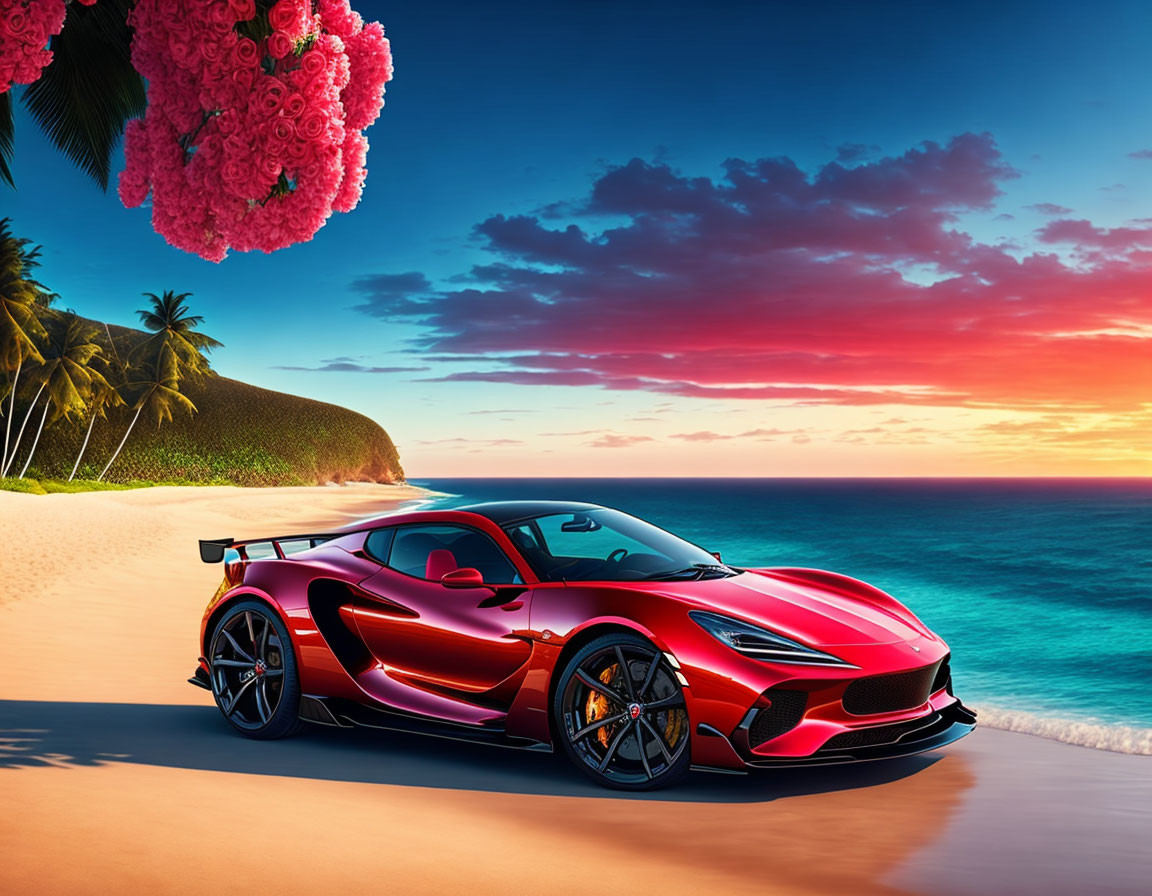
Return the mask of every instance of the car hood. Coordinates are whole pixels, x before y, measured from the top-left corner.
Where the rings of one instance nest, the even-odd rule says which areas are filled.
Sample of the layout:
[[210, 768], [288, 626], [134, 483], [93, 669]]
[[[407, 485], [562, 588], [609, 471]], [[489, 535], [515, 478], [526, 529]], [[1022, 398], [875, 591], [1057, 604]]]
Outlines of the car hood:
[[782, 580], [766, 572], [746, 572], [731, 577], [678, 583], [661, 583], [660, 593], [699, 608], [737, 617], [763, 626], [805, 644], [816, 647], [889, 644], [934, 636], [908, 611], [898, 612], [861, 596], [812, 584]]

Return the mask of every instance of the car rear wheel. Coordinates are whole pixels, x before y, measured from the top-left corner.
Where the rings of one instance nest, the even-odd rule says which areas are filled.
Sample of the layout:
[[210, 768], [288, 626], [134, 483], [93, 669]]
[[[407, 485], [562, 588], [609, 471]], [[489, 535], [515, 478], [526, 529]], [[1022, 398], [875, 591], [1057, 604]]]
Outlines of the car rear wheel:
[[270, 739], [288, 736], [299, 727], [300, 689], [295, 658], [287, 630], [282, 622], [268, 606], [258, 601], [239, 601], [226, 613], [212, 634], [208, 658], [212, 691], [218, 708], [234, 730], [248, 738]]
[[552, 705], [558, 738], [568, 756], [584, 773], [603, 786], [626, 790], [648, 790], [670, 785], [685, 775], [690, 767], [689, 722], [683, 691], [673, 669], [659, 649], [639, 636], [615, 632], [593, 640], [578, 651], [561, 672]]

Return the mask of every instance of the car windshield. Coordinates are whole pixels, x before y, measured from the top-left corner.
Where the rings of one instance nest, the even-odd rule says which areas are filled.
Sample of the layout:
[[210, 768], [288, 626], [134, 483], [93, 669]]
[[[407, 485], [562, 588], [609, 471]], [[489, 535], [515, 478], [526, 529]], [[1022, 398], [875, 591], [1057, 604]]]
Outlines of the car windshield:
[[737, 571], [724, 565], [712, 554], [644, 521], [612, 509], [595, 509], [584, 511], [549, 514], [515, 522], [505, 527], [505, 531], [541, 581], [590, 581], [689, 580], [734, 575]]

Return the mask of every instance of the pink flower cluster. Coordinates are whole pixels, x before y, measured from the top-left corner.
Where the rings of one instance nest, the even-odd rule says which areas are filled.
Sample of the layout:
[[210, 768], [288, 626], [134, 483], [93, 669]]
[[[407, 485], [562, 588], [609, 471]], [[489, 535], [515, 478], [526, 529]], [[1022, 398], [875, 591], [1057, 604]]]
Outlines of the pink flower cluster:
[[[63, 29], [66, 13], [66, 0], [0, 0], [0, 94], [7, 92], [13, 84], [30, 84], [38, 79], [42, 70], [51, 62], [52, 54], [48, 48], [49, 40]], [[85, 5], [92, 5], [97, 0], [79, 0]]]
[[130, 122], [125, 133], [126, 169], [120, 174], [119, 193], [126, 207], [140, 206], [150, 194], [154, 227], [171, 245], [220, 262], [229, 249], [273, 251], [312, 238], [333, 211], [351, 211], [360, 200], [368, 145], [362, 131], [377, 119], [392, 68], [388, 42], [379, 23], [365, 24], [344, 0], [204, 0], [139, 0], [128, 20], [135, 30], [132, 51], [133, 66], [148, 80], [148, 106], [144, 118]]

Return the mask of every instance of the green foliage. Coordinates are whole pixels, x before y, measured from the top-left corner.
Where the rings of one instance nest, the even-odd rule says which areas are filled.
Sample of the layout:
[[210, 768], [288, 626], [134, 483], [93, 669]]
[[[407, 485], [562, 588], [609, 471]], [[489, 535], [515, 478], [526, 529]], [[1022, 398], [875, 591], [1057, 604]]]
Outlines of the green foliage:
[[19, 479], [15, 477], [5, 477], [0, 479], [0, 490], [41, 495], [47, 493], [46, 489], [38, 482], [34, 480], [23, 479]]
[[[116, 483], [153, 482], [225, 483], [249, 486], [319, 485], [330, 481], [368, 481], [391, 482], [403, 479], [398, 453], [387, 433], [375, 421], [342, 407], [260, 388], [213, 375], [180, 386], [199, 411], [191, 417], [181, 414], [160, 426], [141, 419], [105, 479]], [[68, 477], [88, 424], [61, 422], [45, 431], [27, 475], [44, 480]], [[131, 420], [132, 407], [107, 408], [107, 419], [98, 419], [77, 475], [80, 479], [95, 479]], [[111, 326], [112, 345], [102, 336], [103, 358], [125, 358], [149, 333]]]
[[11, 90], [0, 95], [0, 178], [11, 186], [15, 186], [10, 166], [14, 148], [14, 123], [12, 109]]
[[9, 477], [0, 479], [0, 490], [40, 495], [60, 493], [76, 493], [92, 491], [117, 491], [162, 486], [176, 486], [180, 487], [199, 486], [230, 486], [234, 484], [221, 480], [196, 481], [190, 480], [166, 480], [162, 481], [134, 480], [123, 482], [109, 482], [92, 479], [80, 480], [48, 479], [44, 480], [22, 479]]
[[197, 327], [203, 323], [203, 316], [190, 315], [186, 300], [191, 294], [165, 291], [161, 297], [151, 293], [144, 293], [151, 307], [137, 312], [139, 319], [152, 334], [133, 348], [128, 356], [130, 361], [142, 356], [154, 358], [157, 368], [164, 368], [163, 378], [179, 380], [186, 378], [199, 379], [209, 374], [210, 368], [206, 355], [213, 349], [223, 346], [220, 342], [198, 331]]
[[0, 222], [0, 369], [15, 372], [27, 359], [39, 364], [42, 360], [37, 343], [48, 337], [38, 314], [52, 303], [52, 298], [46, 289], [30, 276], [39, 263], [39, 247], [30, 248], [30, 241], [13, 235], [10, 229], [10, 219], [4, 217]]
[[[52, 39], [53, 60], [37, 80], [24, 91], [23, 100], [30, 113], [54, 144], [76, 165], [106, 190], [109, 182], [113, 154], [128, 120], [145, 114], [146, 98], [144, 81], [130, 63], [130, 31], [126, 19], [134, 0], [103, 0], [92, 6], [69, 2], [63, 31]], [[0, 176], [13, 183], [5, 161], [11, 157], [12, 121], [0, 107]]]

